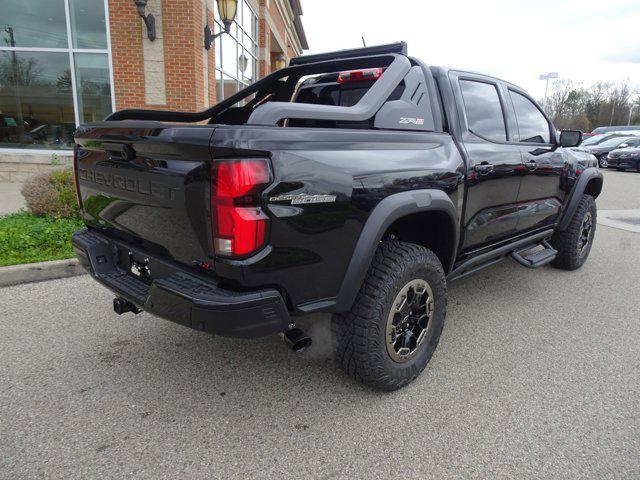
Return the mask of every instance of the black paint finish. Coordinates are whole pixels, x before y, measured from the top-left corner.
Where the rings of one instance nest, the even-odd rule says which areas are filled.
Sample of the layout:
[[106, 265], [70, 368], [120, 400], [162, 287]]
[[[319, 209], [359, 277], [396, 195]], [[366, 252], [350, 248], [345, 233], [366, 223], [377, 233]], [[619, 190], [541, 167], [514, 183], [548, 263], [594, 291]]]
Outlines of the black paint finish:
[[[373, 250], [396, 218], [427, 212], [442, 212], [445, 224], [416, 226], [450, 244], [451, 258], [441, 258], [449, 273], [462, 264], [475, 265], [473, 257], [485, 258], [488, 251], [509, 251], [509, 243], [556, 227], [581, 172], [594, 164], [592, 155], [560, 147], [552, 124], [550, 144], [530, 144], [513, 141], [514, 117], [506, 88], [518, 88], [489, 77], [432, 67], [431, 94], [442, 102], [432, 111], [443, 112], [442, 131], [425, 132], [411, 131], [313, 128], [248, 125], [174, 125], [141, 121], [112, 121], [82, 126], [76, 133], [78, 174], [84, 218], [87, 226], [106, 236], [193, 269], [233, 291], [277, 289], [292, 314], [318, 310], [341, 311], [349, 309]], [[268, 157], [275, 178], [262, 195], [262, 204], [269, 218], [268, 246], [248, 259], [231, 260], [213, 256], [211, 227], [210, 178], [212, 163], [221, 158]], [[506, 117], [507, 141], [493, 142], [473, 134], [467, 127], [458, 81], [471, 76], [497, 85]], [[303, 194], [335, 196], [335, 202], [298, 204], [272, 197]]]

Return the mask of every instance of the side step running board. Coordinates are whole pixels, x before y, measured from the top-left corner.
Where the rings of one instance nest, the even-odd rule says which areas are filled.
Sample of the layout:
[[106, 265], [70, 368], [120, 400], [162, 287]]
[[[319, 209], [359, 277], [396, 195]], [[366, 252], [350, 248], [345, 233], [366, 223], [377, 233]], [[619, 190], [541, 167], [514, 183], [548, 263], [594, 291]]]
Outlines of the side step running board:
[[450, 281], [460, 278], [468, 274], [494, 264], [501, 260], [512, 252], [519, 249], [521, 251], [532, 248], [553, 234], [553, 229], [548, 229], [543, 231], [511, 242], [483, 253], [477, 255], [464, 261], [453, 269], [447, 276], [447, 280]]
[[547, 264], [554, 260], [558, 253], [545, 239], [538, 245], [544, 248], [541, 250], [537, 250], [525, 256], [526, 255], [522, 255], [536, 246], [529, 246], [518, 250], [514, 250], [511, 254], [511, 257], [520, 264], [528, 268], [537, 268]]

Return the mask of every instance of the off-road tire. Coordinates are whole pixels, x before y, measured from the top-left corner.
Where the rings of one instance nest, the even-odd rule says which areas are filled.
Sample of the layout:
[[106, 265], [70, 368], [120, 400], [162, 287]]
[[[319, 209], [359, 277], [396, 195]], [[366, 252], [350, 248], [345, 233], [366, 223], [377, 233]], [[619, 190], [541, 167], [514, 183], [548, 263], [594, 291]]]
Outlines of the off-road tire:
[[[438, 343], [444, 324], [447, 302], [446, 277], [438, 257], [430, 250], [414, 244], [389, 240], [378, 247], [368, 272], [350, 312], [333, 316], [332, 325], [337, 361], [350, 376], [373, 388], [388, 391], [399, 389], [412, 381], [424, 370]], [[434, 302], [432, 315], [426, 337], [410, 359], [403, 363], [394, 362], [387, 350], [386, 335], [387, 322], [390, 310], [400, 290], [415, 278], [425, 280], [432, 290]]]
[[[597, 217], [597, 210], [594, 198], [590, 195], [584, 194], [581, 199], [575, 212], [567, 228], [563, 231], [556, 231], [550, 241], [551, 245], [558, 251], [557, 257], [553, 260], [552, 265], [558, 268], [568, 270], [575, 270], [581, 267], [585, 262], [590, 252], [592, 245], [596, 229]], [[579, 253], [579, 241], [585, 216], [590, 213], [592, 225], [587, 246], [583, 253]]]

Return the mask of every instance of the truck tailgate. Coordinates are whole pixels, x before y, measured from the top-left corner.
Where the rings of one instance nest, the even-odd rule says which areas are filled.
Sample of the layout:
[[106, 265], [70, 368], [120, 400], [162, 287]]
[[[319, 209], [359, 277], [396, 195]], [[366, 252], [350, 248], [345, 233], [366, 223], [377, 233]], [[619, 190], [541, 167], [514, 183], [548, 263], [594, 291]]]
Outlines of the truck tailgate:
[[157, 122], [125, 121], [112, 121], [80, 126], [76, 133], [76, 150], [74, 158], [83, 217], [87, 225], [127, 241], [140, 243], [160, 254], [169, 256], [181, 263], [206, 262], [211, 252], [209, 190], [211, 158], [209, 143], [214, 127], [195, 125], [177, 127]]

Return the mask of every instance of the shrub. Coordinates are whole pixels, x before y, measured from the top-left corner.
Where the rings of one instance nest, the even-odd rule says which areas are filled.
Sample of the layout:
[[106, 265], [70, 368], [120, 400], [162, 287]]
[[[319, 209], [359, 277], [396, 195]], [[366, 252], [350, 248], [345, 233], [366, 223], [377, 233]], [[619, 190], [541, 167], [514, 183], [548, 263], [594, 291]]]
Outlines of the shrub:
[[77, 215], [78, 211], [75, 192], [74, 176], [71, 169], [66, 169], [43, 174], [36, 175], [23, 184], [22, 195], [24, 196], [28, 209], [32, 214], [40, 216], [50, 216], [54, 218], [69, 218]]

